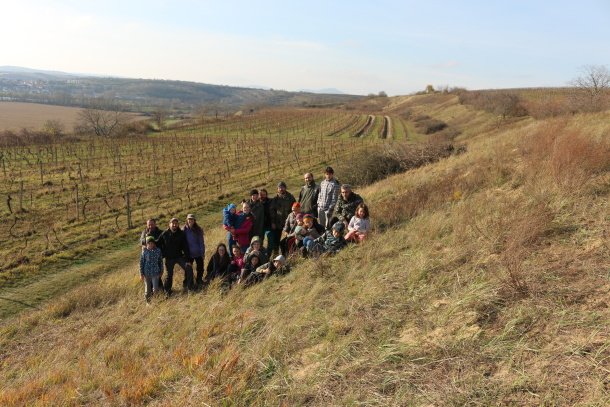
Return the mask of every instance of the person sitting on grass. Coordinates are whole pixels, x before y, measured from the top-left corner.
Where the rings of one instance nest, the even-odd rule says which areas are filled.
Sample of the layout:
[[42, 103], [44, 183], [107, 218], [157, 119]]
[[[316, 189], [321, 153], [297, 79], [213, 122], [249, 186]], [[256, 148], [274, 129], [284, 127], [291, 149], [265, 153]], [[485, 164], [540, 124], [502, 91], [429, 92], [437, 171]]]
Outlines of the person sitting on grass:
[[260, 264], [261, 264], [259, 255], [258, 251], [251, 254], [248, 264], [246, 263], [240, 274], [237, 284], [241, 284], [248, 279], [249, 275], [256, 271]]
[[237, 281], [239, 279], [241, 271], [245, 266], [244, 258], [244, 254], [239, 246], [235, 245], [233, 248], [233, 257], [231, 263], [228, 265], [227, 270], [228, 277], [231, 282]]
[[162, 251], [155, 245], [155, 236], [148, 236], [146, 239], [146, 249], [141, 252], [140, 265], [140, 277], [145, 285], [145, 300], [148, 305], [150, 302], [150, 297], [159, 291], [159, 281], [163, 274], [163, 270]]
[[247, 287], [262, 281], [267, 278], [274, 274], [284, 275], [290, 272], [290, 267], [286, 263], [285, 257], [283, 255], [279, 255], [272, 261], [262, 265], [256, 269], [256, 271], [252, 273], [245, 279], [244, 284]]
[[248, 264], [250, 257], [255, 254], [259, 257], [259, 263], [264, 263], [268, 262], [269, 257], [268, 252], [266, 248], [262, 246], [261, 238], [255, 235], [252, 239], [250, 246], [246, 251], [244, 257], [244, 264]]
[[330, 254], [335, 254], [346, 247], [347, 247], [347, 243], [343, 235], [344, 226], [342, 222], [336, 222], [330, 230], [326, 231], [324, 235], [314, 240], [309, 240], [307, 246], [308, 250], [315, 255], [327, 253]]
[[[324, 232], [324, 227], [319, 224], [314, 224], [314, 217], [309, 214], [305, 214], [303, 220], [304, 218], [304, 227], [307, 231], [303, 234], [302, 229], [298, 235], [304, 236], [302, 242], [298, 242], [297, 245], [300, 249], [302, 256], [306, 257], [308, 253], [307, 245], [311, 239], [312, 240], [319, 238]], [[297, 241], [299, 241], [298, 236], [297, 237]]]
[[355, 215], [351, 219], [348, 226], [348, 232], [345, 237], [345, 240], [357, 243], [361, 243], [369, 232], [371, 228], [369, 216], [369, 212], [368, 208], [366, 204], [362, 203], [356, 208]]
[[216, 251], [209, 261], [207, 267], [207, 271], [205, 279], [205, 284], [207, 285], [215, 278], [219, 276], [223, 278], [226, 277], [228, 267], [231, 262], [231, 260], [227, 252], [226, 244], [220, 243], [217, 247]]

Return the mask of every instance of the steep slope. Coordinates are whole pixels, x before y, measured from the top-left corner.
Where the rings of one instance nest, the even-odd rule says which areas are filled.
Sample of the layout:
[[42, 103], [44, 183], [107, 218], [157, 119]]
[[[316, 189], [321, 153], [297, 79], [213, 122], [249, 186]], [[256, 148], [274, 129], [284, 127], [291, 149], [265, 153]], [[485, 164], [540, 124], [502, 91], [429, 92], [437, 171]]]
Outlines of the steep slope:
[[[0, 398], [4, 404], [33, 404], [268, 405], [566, 405], [608, 405], [610, 291], [608, 246], [610, 175], [608, 113], [541, 121], [500, 122], [471, 110], [473, 124], [484, 130], [463, 138], [467, 147], [464, 153], [358, 190], [370, 205], [375, 232], [363, 246], [353, 246], [334, 257], [299, 262], [287, 276], [273, 278], [247, 290], [235, 289], [223, 297], [216, 285], [204, 293], [156, 301], [153, 307], [145, 308], [135, 266], [128, 259], [123, 270], [69, 293], [41, 310], [2, 323], [2, 387]], [[224, 238], [214, 217], [206, 225], [209, 248]], [[429, 115], [439, 117], [444, 110], [432, 104]]]

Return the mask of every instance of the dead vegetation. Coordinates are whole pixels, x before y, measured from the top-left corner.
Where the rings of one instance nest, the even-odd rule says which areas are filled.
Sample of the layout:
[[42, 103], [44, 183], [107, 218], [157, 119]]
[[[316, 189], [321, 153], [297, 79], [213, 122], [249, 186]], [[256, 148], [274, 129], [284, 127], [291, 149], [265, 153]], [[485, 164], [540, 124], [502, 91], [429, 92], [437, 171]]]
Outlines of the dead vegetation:
[[[607, 113], [577, 117], [512, 123], [469, 141], [467, 151], [357, 189], [369, 204], [375, 231], [368, 242], [317, 262], [300, 261], [289, 275], [271, 279], [248, 290], [233, 290], [223, 297], [216, 285], [204, 293], [155, 301], [153, 307], [145, 308], [134, 264], [48, 304], [47, 308], [3, 321], [0, 330], [3, 368], [0, 400], [6, 405], [295, 405], [336, 406], [349, 404], [435, 406], [543, 405], [564, 406], [609, 404], [610, 293], [608, 243], [610, 203]], [[205, 225], [209, 243], [219, 239], [218, 218]]]

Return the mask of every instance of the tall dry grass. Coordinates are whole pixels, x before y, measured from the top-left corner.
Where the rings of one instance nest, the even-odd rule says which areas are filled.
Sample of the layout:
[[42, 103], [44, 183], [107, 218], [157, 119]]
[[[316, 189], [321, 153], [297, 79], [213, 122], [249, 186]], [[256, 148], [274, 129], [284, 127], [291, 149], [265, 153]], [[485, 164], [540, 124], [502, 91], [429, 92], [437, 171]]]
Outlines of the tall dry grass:
[[[363, 245], [354, 245], [334, 257], [295, 263], [291, 274], [273, 278], [246, 290], [236, 289], [223, 296], [218, 285], [192, 296], [178, 295], [166, 302], [156, 298], [152, 308], [144, 307], [135, 264], [72, 292], [43, 310], [1, 322], [0, 335], [2, 362], [0, 400], [6, 405], [356, 405], [606, 405], [610, 400], [607, 385], [610, 304], [608, 274], [610, 263], [604, 232], [610, 229], [606, 167], [594, 165], [584, 180], [565, 183], [571, 165], [558, 165], [564, 175], [557, 177], [554, 163], [578, 163], [604, 135], [588, 138], [593, 129], [572, 121], [563, 125], [553, 121], [509, 127], [469, 142], [468, 151], [357, 190], [368, 202], [375, 231]], [[209, 247], [224, 237], [219, 228], [206, 227]], [[555, 141], [570, 134], [583, 139], [585, 148]]]

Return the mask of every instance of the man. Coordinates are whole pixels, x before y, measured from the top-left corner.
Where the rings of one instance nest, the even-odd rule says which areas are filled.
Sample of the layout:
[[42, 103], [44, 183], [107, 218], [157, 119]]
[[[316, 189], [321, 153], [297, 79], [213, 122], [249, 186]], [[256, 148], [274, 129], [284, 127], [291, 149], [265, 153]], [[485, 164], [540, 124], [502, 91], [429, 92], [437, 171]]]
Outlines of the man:
[[142, 252], [147, 248], [147, 244], [146, 239], [149, 236], [153, 236], [156, 242], [158, 239], [162, 232], [162, 230], [157, 227], [155, 218], [147, 219], [146, 226], [141, 235], [140, 241], [142, 246]]
[[165, 264], [167, 273], [164, 281], [165, 297], [169, 298], [172, 292], [173, 274], [174, 265], [178, 264], [185, 271], [185, 283], [189, 290], [193, 290], [193, 276], [192, 261], [190, 255], [189, 247], [186, 235], [179, 227], [179, 222], [177, 218], [172, 218], [169, 223], [169, 228], [162, 233], [158, 241], [165, 259]]
[[286, 190], [286, 184], [282, 180], [277, 187], [277, 194], [271, 201], [270, 205], [271, 227], [273, 232], [274, 242], [274, 252], [277, 248], [281, 238], [283, 227], [289, 214], [292, 212], [292, 206], [296, 201], [293, 195]]
[[259, 199], [262, 204], [264, 209], [263, 214], [264, 219], [263, 222], [263, 234], [264, 235], [260, 236], [261, 240], [261, 245], [263, 245], [266, 237], [267, 240], [267, 250], [272, 251], [275, 246], [275, 242], [273, 236], [273, 231], [271, 227], [271, 223], [270, 206], [271, 201], [268, 197], [268, 193], [266, 189], [261, 189], [259, 192]]
[[[142, 251], [146, 250], [147, 246], [147, 237], [150, 236], [154, 237], [155, 245], [156, 245], [159, 238], [162, 233], [161, 229], [157, 227], [156, 223], [156, 219], [152, 218], [147, 220], [146, 227], [143, 231], [141, 235], [140, 241], [142, 246]], [[159, 285], [158, 289], [163, 290], [164, 288], [161, 280], [159, 277]]]
[[263, 204], [259, 198], [259, 190], [253, 189], [250, 193], [250, 199], [246, 202], [250, 204], [251, 213], [253, 214], [254, 220], [252, 228], [250, 232], [250, 238], [257, 236], [262, 239], [264, 231], [264, 213], [265, 209]]
[[350, 219], [355, 215], [356, 208], [364, 201], [361, 196], [353, 192], [351, 186], [345, 183], [341, 188], [341, 196], [338, 198], [333, 217], [330, 222], [332, 227], [333, 224], [338, 221], [342, 222], [347, 229]]
[[319, 188], [319, 194], [317, 203], [318, 219], [320, 224], [328, 230], [333, 226], [330, 222], [339, 195], [340, 187], [339, 181], [334, 178], [334, 169], [330, 166], [325, 169], [325, 180], [322, 181]]
[[318, 201], [320, 190], [320, 186], [316, 185], [312, 173], [307, 173], [304, 175], [305, 185], [301, 189], [298, 201], [301, 206], [301, 211], [305, 214], [310, 214], [317, 218], [318, 214]]

